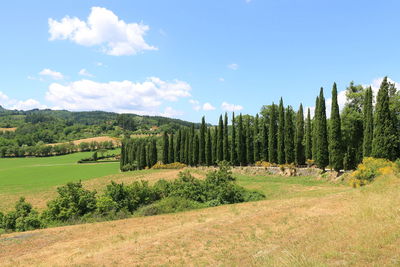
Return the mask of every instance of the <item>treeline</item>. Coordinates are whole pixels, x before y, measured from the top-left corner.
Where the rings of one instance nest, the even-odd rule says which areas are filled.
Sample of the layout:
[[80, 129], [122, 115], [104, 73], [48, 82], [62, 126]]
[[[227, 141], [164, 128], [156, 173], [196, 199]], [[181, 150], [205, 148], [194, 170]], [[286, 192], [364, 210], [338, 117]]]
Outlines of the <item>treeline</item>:
[[120, 165], [120, 169], [123, 171], [139, 170], [154, 166], [157, 162], [158, 158], [157, 141], [157, 137], [150, 137], [148, 138], [127, 138], [122, 141], [121, 154]]
[[73, 143], [66, 143], [54, 145], [49, 145], [42, 142], [36, 145], [32, 146], [0, 146], [0, 158], [9, 157], [20, 157], [37, 156], [42, 157], [62, 155], [78, 152], [91, 151], [95, 151], [101, 149], [113, 149], [120, 146], [112, 141], [107, 141], [99, 142], [94, 141], [90, 142], [81, 142], [78, 146]]
[[[251, 165], [258, 161], [265, 161], [278, 164], [293, 163], [297, 165], [303, 165], [310, 162], [322, 169], [329, 167], [337, 171], [354, 169], [363, 158], [369, 156], [394, 160], [400, 157], [400, 93], [385, 77], [380, 87], [374, 107], [372, 89], [352, 84], [346, 89], [346, 103], [341, 113], [338, 104], [337, 85], [333, 84], [330, 118], [327, 118], [326, 103], [322, 87], [316, 99], [313, 119], [309, 108], [305, 116], [301, 103], [296, 113], [291, 106], [285, 107], [282, 98], [277, 106], [273, 103], [262, 108], [260, 116], [240, 115], [236, 118], [234, 113], [231, 119], [231, 125], [228, 125], [228, 115], [220, 116], [218, 126], [208, 127], [203, 116], [199, 131], [193, 127], [183, 127], [175, 134], [164, 133], [163, 137], [162, 148], [159, 159], [165, 164], [179, 162], [192, 166], [208, 166], [215, 165], [219, 162], [225, 160], [236, 166], [242, 166]], [[138, 149], [138, 144], [126, 150], [122, 156], [121, 167], [132, 163], [145, 156], [139, 151], [148, 152], [145, 147]], [[154, 159], [145, 166], [151, 167], [158, 160]]]

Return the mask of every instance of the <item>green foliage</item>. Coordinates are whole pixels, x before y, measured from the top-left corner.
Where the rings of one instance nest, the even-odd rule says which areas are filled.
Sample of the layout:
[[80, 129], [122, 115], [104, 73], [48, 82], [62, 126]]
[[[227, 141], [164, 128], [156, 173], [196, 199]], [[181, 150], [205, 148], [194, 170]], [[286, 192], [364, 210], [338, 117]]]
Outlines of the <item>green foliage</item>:
[[335, 82], [332, 91], [332, 100], [331, 113], [329, 133], [329, 158], [330, 166], [336, 171], [340, 171], [343, 167], [343, 152], [342, 147], [343, 147], [341, 135], [342, 134], [341, 129], [341, 123], [338, 104], [337, 99], [337, 87]]
[[368, 157], [364, 158], [362, 163], [358, 165], [357, 169], [351, 173], [350, 178], [350, 184], [354, 187], [362, 186], [372, 182], [377, 177], [380, 175], [391, 174], [399, 170], [397, 167], [398, 165], [386, 159], [381, 159]]
[[21, 197], [15, 206], [15, 210], [12, 211], [6, 214], [0, 213], [0, 228], [11, 231], [26, 231], [40, 228], [44, 225], [41, 220], [37, 211], [33, 209], [31, 204], [25, 201], [25, 198]]
[[293, 120], [294, 112], [291, 106], [288, 106], [286, 111], [285, 114], [285, 121], [284, 119], [285, 125], [284, 137], [285, 145], [285, 162], [288, 163], [293, 163], [295, 160], [295, 150], [294, 137], [295, 131], [293, 123]]
[[172, 213], [179, 212], [196, 209], [205, 207], [205, 205], [195, 201], [179, 197], [168, 197], [160, 200], [152, 204], [143, 207], [138, 210], [134, 215], [141, 216], [151, 216], [168, 213]]
[[277, 163], [277, 152], [276, 154], [277, 146], [277, 138], [276, 134], [277, 126], [277, 118], [276, 105], [272, 104], [270, 109], [269, 118], [269, 125], [268, 144], [269, 152], [268, 154], [269, 162], [273, 163]]
[[327, 125], [326, 116], [325, 99], [323, 93], [323, 88], [321, 88], [319, 98], [318, 105], [319, 103], [316, 125], [316, 129], [317, 136], [316, 141], [317, 145], [316, 158], [316, 163], [319, 168], [324, 169], [329, 163], [328, 141], [327, 136]]
[[283, 99], [281, 97], [278, 109], [278, 120], [277, 141], [277, 163], [282, 164], [286, 163], [285, 162], [285, 111], [283, 103]]
[[[303, 142], [304, 136], [304, 120], [303, 107], [301, 103], [298, 111], [296, 119], [295, 140], [295, 163], [299, 165], [304, 165], [305, 163], [305, 150]], [[309, 136], [305, 137], [308, 138], [308, 137]]]
[[364, 100], [363, 113], [363, 157], [368, 157], [370, 156], [372, 152], [373, 132], [373, 95], [371, 87], [369, 87], [365, 92]]

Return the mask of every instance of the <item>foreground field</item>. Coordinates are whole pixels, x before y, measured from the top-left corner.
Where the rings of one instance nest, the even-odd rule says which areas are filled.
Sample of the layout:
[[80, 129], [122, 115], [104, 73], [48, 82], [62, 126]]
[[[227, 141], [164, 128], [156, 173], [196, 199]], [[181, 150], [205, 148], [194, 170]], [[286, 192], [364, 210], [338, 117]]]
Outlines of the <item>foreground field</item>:
[[181, 213], [108, 222], [64, 227], [0, 236], [0, 251], [1, 265], [7, 266], [24, 265], [62, 266], [71, 265], [109, 266], [122, 265], [212, 265], [241, 266], [256, 265], [279, 266], [301, 266], [348, 265], [365, 266], [400, 265], [400, 196], [399, 177], [385, 177], [371, 185], [361, 189], [345, 189], [341, 187], [332, 187], [329, 194], [309, 196], [292, 196], [286, 200], [282, 195], [273, 200], [222, 206]]

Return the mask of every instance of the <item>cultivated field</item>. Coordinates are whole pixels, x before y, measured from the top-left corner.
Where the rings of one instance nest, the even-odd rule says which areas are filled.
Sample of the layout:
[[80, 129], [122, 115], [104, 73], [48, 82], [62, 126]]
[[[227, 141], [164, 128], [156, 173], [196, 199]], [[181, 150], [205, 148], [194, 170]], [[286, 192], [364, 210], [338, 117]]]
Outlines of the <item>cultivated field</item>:
[[[99, 142], [111, 141], [116, 145], [120, 144], [120, 139], [114, 137], [106, 136], [98, 136], [100, 137], [96, 137], [80, 139], [72, 141], [70, 142], [74, 144], [75, 145], [79, 145], [80, 143], [84, 143], [96, 142], [101, 143]], [[50, 145], [54, 145], [63, 144], [61, 143], [56, 143], [52, 144], [48, 144]]]
[[12, 132], [16, 131], [17, 128], [13, 127], [15, 128], [0, 128], [0, 132], [8, 132], [6, 131]]

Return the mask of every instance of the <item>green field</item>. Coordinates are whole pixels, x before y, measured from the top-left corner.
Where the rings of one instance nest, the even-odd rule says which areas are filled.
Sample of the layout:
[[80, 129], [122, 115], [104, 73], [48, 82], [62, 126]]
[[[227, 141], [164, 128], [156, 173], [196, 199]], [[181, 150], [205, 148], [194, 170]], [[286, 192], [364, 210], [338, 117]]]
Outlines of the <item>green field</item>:
[[40, 157], [28, 158], [0, 158], [0, 194], [20, 193], [40, 191], [72, 181], [86, 180], [111, 174], [115, 174], [119, 172], [119, 162], [95, 164], [77, 164], [76, 162], [80, 159], [89, 157], [94, 153], [90, 152], [82, 152], [61, 156], [38, 158]]

